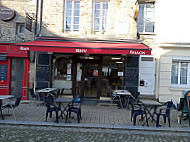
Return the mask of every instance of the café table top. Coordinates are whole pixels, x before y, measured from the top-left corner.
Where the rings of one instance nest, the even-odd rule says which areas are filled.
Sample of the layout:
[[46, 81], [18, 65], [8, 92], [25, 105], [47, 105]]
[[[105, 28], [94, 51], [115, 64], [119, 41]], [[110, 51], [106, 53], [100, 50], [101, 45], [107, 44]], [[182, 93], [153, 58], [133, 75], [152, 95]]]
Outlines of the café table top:
[[15, 95], [0, 95], [0, 100], [11, 98], [15, 97], [13, 96]]
[[145, 105], [157, 106], [161, 106], [162, 104], [155, 100], [152, 100], [140, 99], [140, 102], [144, 104]]
[[131, 93], [127, 90], [115, 90], [116, 94], [121, 95], [131, 95]]
[[40, 93], [49, 93], [53, 91], [57, 90], [57, 88], [46, 88], [38, 90], [35, 92]]
[[74, 99], [72, 98], [58, 98], [54, 100], [54, 102], [61, 103], [68, 103], [72, 101]]

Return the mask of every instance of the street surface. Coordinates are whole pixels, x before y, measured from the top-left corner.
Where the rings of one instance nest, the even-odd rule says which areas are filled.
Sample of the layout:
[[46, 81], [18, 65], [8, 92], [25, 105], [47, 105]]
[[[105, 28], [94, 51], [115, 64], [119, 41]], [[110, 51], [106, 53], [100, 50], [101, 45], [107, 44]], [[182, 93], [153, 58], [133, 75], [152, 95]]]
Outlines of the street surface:
[[119, 130], [102, 129], [98, 129], [70, 128], [56, 127], [52, 127], [24, 126], [16, 126], [4, 125], [0, 125], [0, 142], [54, 142], [131, 142], [165, 142], [190, 142], [190, 133], [165, 132], [158, 132], [142, 131]]

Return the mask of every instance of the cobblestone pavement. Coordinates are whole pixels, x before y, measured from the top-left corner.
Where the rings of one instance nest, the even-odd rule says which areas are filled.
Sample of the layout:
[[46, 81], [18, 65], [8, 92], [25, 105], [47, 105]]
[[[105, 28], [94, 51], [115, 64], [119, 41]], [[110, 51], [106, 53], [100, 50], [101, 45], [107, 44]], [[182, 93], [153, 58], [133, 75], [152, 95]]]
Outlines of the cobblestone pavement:
[[[81, 124], [104, 124], [119, 125], [123, 125], [132, 126], [131, 118], [131, 114], [130, 110], [126, 108], [118, 109], [118, 108], [115, 104], [107, 103], [98, 103], [95, 105], [89, 105], [83, 104], [82, 107], [82, 117]], [[15, 110], [16, 120], [23, 121], [46, 122], [45, 121], [45, 115], [46, 107], [42, 105], [39, 105], [40, 102], [22, 102]], [[188, 122], [188, 120], [182, 120], [182, 125], [180, 125], [177, 121], [177, 111], [173, 108], [171, 115], [171, 127], [174, 128], [185, 128], [189, 129]], [[5, 120], [14, 120], [14, 119], [13, 115], [6, 115], [7, 113], [7, 109], [3, 110], [3, 114], [5, 114]], [[77, 122], [76, 115], [74, 114], [73, 113], [74, 119], [72, 117], [70, 120], [72, 124], [78, 123]], [[162, 126], [162, 128], [168, 128], [168, 123], [164, 124], [162, 118], [160, 122]], [[54, 122], [55, 120], [55, 115], [51, 118], [48, 117], [48, 122]], [[141, 124], [145, 122], [138, 121], [136, 125], [138, 126], [142, 126], [143, 125]], [[60, 123], [63, 124], [65, 123], [65, 118], [61, 119], [60, 118]], [[149, 120], [149, 125], [155, 127], [155, 123], [150, 122]], [[9, 114], [13, 114], [11, 110], [9, 110]], [[4, 120], [0, 120], [1, 123]]]
[[65, 128], [47, 127], [25, 126], [14, 126], [0, 125], [0, 141], [3, 142], [38, 142], [36, 141], [43, 142], [50, 142], [48, 141], [55, 142], [132, 142], [130, 141], [137, 142], [167, 142], [165, 141], [172, 142], [189, 142], [190, 140], [189, 133], [179, 133], [167, 132], [163, 133], [159, 132], [149, 132], [139, 131], [134, 130], [132, 131], [126, 130], [122, 130], [100, 129], [95, 129], [73, 128]]

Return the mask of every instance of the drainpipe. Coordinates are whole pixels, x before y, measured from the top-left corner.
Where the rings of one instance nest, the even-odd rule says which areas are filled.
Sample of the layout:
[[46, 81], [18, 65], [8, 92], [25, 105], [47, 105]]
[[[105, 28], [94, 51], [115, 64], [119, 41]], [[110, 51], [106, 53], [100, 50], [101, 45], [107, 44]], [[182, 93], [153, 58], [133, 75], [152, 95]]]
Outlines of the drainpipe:
[[40, 9], [40, 24], [39, 35], [41, 36], [42, 23], [42, 19], [43, 9], [43, 0], [41, 0]]
[[[35, 31], [35, 40], [40, 34], [41, 36], [42, 23], [42, 19], [43, 5], [43, 0], [37, 0], [36, 3], [36, 16]], [[35, 51], [35, 61], [34, 76], [34, 93], [36, 90], [36, 85], [37, 87], [36, 81], [36, 77], [37, 63], [37, 57], [38, 53], [39, 52]], [[39, 20], [39, 27], [38, 24], [38, 18]], [[40, 10], [39, 8], [40, 5]]]

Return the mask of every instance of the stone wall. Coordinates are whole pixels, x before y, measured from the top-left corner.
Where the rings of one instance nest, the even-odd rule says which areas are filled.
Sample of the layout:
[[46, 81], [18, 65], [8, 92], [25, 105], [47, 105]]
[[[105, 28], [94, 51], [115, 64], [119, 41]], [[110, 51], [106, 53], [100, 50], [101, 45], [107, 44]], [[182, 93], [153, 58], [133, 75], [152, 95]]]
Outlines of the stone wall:
[[63, 0], [53, 0], [55, 1], [44, 0], [43, 8], [43, 25], [42, 36], [50, 36], [71, 37], [83, 38], [98, 39], [114, 39], [112, 38], [121, 39], [136, 39], [136, 22], [133, 16], [134, 16], [134, 12], [136, 7], [135, 4], [136, 0], [109, 0], [108, 14], [107, 25], [107, 31], [103, 33], [94, 33], [92, 29], [93, 29], [93, 0], [81, 0], [80, 7], [80, 25], [79, 32], [71, 33], [67, 33], [64, 29], [64, 7], [65, 1]]
[[18, 23], [22, 23], [25, 24], [26, 18], [26, 13], [30, 14], [35, 13], [36, 5], [34, 0], [31, 1], [27, 0], [1, 0], [0, 5], [0, 6], [5, 7], [7, 7], [15, 11], [16, 12], [16, 16], [13, 20], [9, 21], [4, 21], [0, 20], [0, 42], [19, 42], [24, 41], [33, 40], [34, 37], [33, 32], [31, 32], [25, 29], [24, 33], [19, 35], [17, 33], [17, 25]]

